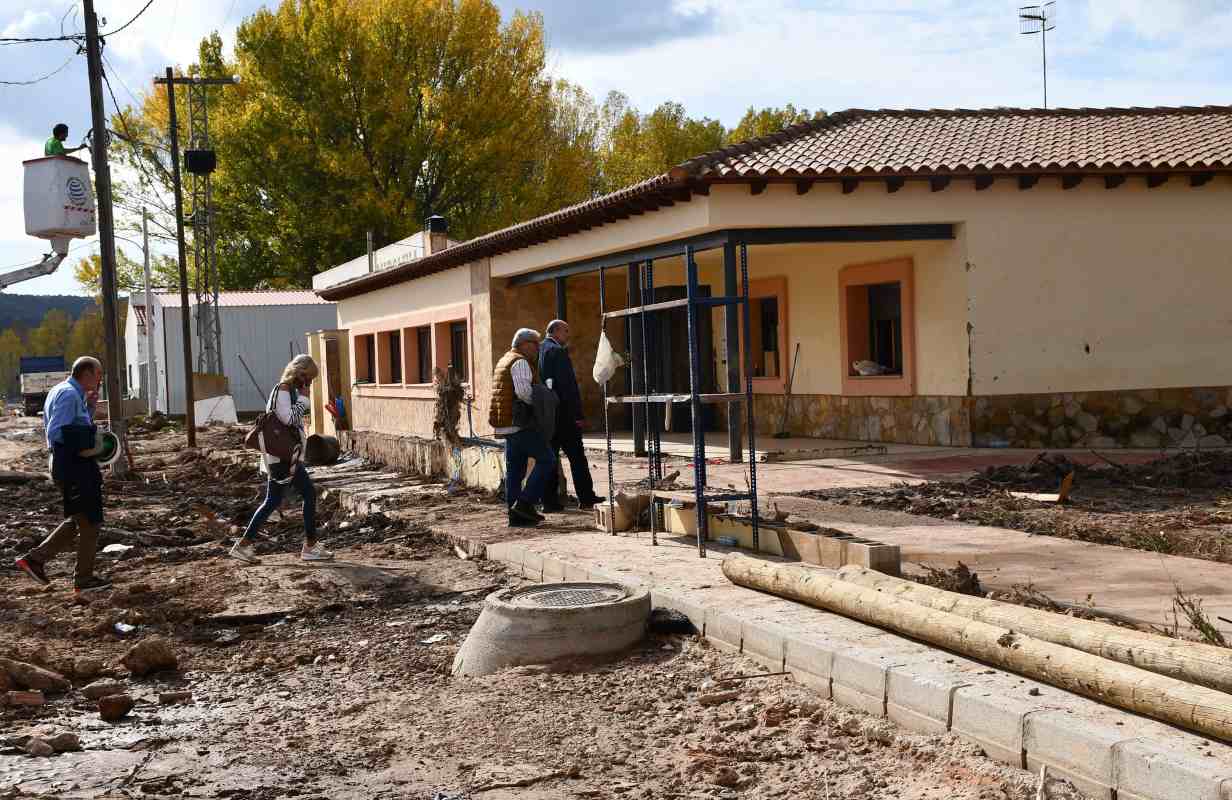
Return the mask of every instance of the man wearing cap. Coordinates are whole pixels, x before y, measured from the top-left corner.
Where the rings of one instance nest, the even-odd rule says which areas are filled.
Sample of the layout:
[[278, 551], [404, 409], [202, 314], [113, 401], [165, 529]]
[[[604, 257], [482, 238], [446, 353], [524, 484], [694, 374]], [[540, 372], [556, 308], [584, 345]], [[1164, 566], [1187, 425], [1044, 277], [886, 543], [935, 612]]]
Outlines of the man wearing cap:
[[567, 347], [570, 334], [568, 323], [558, 319], [550, 322], [546, 328], [547, 336], [540, 349], [539, 360], [540, 377], [559, 397], [557, 420], [552, 446], [556, 459], [556, 468], [548, 483], [548, 489], [544, 499], [544, 511], [563, 511], [558, 494], [560, 466], [559, 453], [563, 450], [569, 461], [574, 488], [580, 509], [589, 509], [604, 499], [595, 495], [592, 478], [583, 445], [582, 432], [585, 422], [579, 386]]
[[[506, 497], [509, 508], [509, 525], [515, 527], [535, 526], [545, 518], [534, 509], [543, 498], [550, 478], [555, 475], [555, 457], [543, 432], [543, 420], [537, 419], [536, 384], [542, 394], [552, 395], [541, 384], [538, 371], [539, 332], [523, 327], [514, 334], [510, 350], [499, 360], [494, 371], [489, 411], [489, 421], [497, 437], [505, 440], [506, 470]], [[532, 457], [536, 463], [523, 487], [527, 464]]]
[[64, 520], [42, 543], [17, 560], [17, 567], [44, 587], [50, 583], [45, 571], [46, 562], [76, 543], [77, 557], [74, 584], [75, 594], [105, 590], [111, 586], [110, 582], [94, 575], [98, 530], [103, 520], [102, 474], [98, 463], [91, 457], [81, 454], [94, 448], [95, 430], [93, 416], [103, 372], [101, 363], [95, 358], [84, 356], [74, 362], [69, 379], [55, 386], [48, 394], [44, 408], [47, 447], [51, 452], [51, 476], [62, 491]]

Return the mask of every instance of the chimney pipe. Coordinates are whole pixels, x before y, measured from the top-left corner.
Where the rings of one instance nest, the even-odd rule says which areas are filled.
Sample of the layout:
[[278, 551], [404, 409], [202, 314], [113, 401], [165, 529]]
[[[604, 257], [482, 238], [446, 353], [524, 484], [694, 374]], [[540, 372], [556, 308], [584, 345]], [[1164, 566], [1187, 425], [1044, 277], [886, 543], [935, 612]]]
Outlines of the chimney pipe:
[[427, 256], [446, 250], [448, 246], [448, 224], [446, 219], [439, 215], [432, 215], [426, 220], [425, 241], [427, 248]]

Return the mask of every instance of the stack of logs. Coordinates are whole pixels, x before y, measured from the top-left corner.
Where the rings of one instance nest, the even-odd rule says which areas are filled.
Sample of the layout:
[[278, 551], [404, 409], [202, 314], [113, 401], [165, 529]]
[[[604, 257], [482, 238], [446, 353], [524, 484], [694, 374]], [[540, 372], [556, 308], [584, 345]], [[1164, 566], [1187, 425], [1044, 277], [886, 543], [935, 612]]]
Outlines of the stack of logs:
[[837, 574], [802, 566], [768, 562], [737, 554], [723, 560], [723, 573], [734, 583], [848, 616], [1017, 673], [1096, 700], [1226, 741], [1232, 739], [1232, 650], [1071, 617], [953, 593], [857, 567], [843, 567]]

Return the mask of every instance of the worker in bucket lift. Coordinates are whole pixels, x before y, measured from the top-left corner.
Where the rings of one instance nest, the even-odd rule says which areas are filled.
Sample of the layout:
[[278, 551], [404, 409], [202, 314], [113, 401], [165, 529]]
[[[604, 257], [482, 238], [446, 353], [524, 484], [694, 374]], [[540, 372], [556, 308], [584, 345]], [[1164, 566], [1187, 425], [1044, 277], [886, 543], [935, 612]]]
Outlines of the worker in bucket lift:
[[68, 139], [69, 129], [68, 124], [60, 123], [53, 127], [53, 135], [45, 142], [44, 153], [45, 156], [64, 156], [87, 148], [86, 143], [73, 148], [65, 149], [64, 142]]
[[75, 594], [100, 591], [110, 588], [111, 582], [94, 575], [98, 530], [103, 521], [103, 481], [100, 467], [94, 459], [81, 453], [94, 447], [95, 432], [93, 416], [104, 369], [96, 358], [84, 356], [74, 362], [69, 379], [57, 385], [47, 394], [44, 409], [47, 448], [51, 451], [51, 476], [62, 492], [64, 520], [42, 543], [17, 560], [16, 566], [44, 587], [50, 583], [45, 571], [46, 562], [76, 543], [77, 557], [74, 581]]
[[[279, 458], [262, 453], [260, 457], [260, 471], [267, 476], [266, 497], [254, 514], [245, 532], [228, 553], [231, 557], [250, 564], [260, 563], [254, 545], [258, 530], [282, 503], [289, 483], [302, 495], [303, 503], [304, 540], [300, 557], [305, 562], [332, 561], [335, 555], [318, 542], [315, 520], [316, 498], [315, 488], [303, 462], [283, 463]], [[286, 366], [279, 383], [270, 394], [266, 410], [275, 415], [280, 422], [297, 432], [303, 442], [303, 419], [309, 408], [308, 400], [304, 396], [320, 373], [316, 363], [309, 355], [301, 354], [294, 357]]]

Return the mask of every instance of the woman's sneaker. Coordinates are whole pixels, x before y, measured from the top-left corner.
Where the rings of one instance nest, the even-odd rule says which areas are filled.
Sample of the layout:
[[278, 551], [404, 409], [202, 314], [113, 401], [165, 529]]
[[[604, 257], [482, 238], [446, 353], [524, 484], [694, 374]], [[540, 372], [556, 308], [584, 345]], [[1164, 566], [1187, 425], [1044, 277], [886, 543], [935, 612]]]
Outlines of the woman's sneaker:
[[260, 561], [251, 542], [240, 538], [230, 550], [228, 555], [233, 558], [249, 564], [259, 564]]
[[301, 559], [304, 561], [332, 561], [335, 555], [318, 542], [310, 546], [306, 542], [301, 552]]
[[42, 586], [47, 587], [50, 583], [45, 573], [44, 565], [40, 562], [28, 556], [17, 559], [16, 566], [32, 579]]

